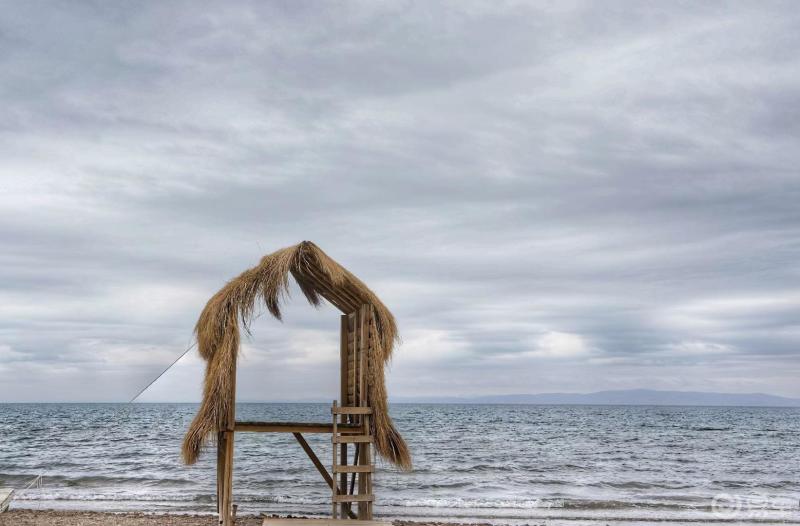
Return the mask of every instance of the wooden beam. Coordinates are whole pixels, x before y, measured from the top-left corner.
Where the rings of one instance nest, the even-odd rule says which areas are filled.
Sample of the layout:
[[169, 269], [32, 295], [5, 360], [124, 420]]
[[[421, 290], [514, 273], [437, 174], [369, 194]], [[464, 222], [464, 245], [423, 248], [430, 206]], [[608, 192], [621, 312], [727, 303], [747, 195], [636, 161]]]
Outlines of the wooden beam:
[[[339, 487], [335, 484], [331, 484], [332, 494], [332, 515], [333, 519], [338, 519], [338, 506], [334, 499], [340, 492]], [[333, 414], [332, 420], [333, 436], [335, 437], [338, 431], [338, 426], [339, 420], [337, 415]], [[340, 462], [337, 457], [337, 451], [335, 443], [332, 449], [333, 465], [339, 464]], [[332, 404], [333, 409], [337, 407], [337, 402], [335, 399]]]
[[[348, 333], [349, 319], [347, 313], [340, 316], [340, 400], [342, 405], [347, 405], [348, 393]], [[340, 444], [340, 448], [338, 465], [347, 465], [348, 461], [348, 444]], [[346, 492], [348, 475], [342, 471], [339, 476], [339, 487]], [[350, 504], [341, 504], [342, 510], [350, 516], [354, 518], [356, 517], [351, 508]], [[335, 422], [338, 417], [334, 412], [333, 418]], [[338, 404], [333, 404], [333, 410], [337, 409]], [[347, 417], [342, 421], [347, 422]]]
[[225, 488], [224, 484], [225, 462], [225, 436], [224, 431], [217, 432], [217, 501], [218, 523], [221, 524], [223, 520], [224, 500]]
[[336, 437], [332, 438], [334, 443], [372, 443], [374, 438], [370, 435], [343, 435], [345, 436]]
[[222, 483], [221, 494], [220, 516], [219, 519], [222, 526], [234, 526], [235, 521], [234, 516], [234, 509], [232, 493], [233, 476], [234, 439], [236, 396], [236, 382], [237, 364], [235, 361], [231, 370], [230, 399], [230, 403], [223, 432], [224, 438], [224, 451], [222, 452], [224, 459], [223, 472], [221, 478]]
[[334, 502], [340, 503], [345, 502], [370, 502], [374, 500], [374, 495], [356, 494], [358, 495], [336, 495], [334, 498]]
[[234, 526], [233, 514], [232, 487], [234, 443], [234, 431], [225, 431], [224, 469], [223, 474], [223, 499], [222, 516], [221, 520], [223, 526]]
[[333, 467], [335, 473], [370, 473], [374, 472], [374, 466], [368, 465], [338, 465]]
[[[246, 431], [249, 432], [274, 432], [297, 433], [333, 433], [333, 425], [328, 423], [285, 422], [264, 422], [240, 421], [235, 423], [234, 430], [238, 432]], [[340, 432], [351, 433], [358, 433], [362, 432], [361, 426], [353, 424], [339, 424]]]
[[368, 407], [359, 407], [357, 406], [353, 407], [343, 406], [339, 406], [331, 410], [335, 414], [358, 415], [365, 415], [372, 414], [372, 408]]

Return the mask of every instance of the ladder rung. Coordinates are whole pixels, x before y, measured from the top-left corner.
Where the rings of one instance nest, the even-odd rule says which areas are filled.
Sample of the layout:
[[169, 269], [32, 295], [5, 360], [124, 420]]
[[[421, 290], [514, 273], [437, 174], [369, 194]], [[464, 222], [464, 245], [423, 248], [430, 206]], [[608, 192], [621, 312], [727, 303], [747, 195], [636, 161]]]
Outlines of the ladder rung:
[[374, 465], [334, 465], [333, 468], [334, 473], [374, 473]]
[[[356, 426], [358, 427], [344, 428], [338, 429], [337, 432], [342, 435], [364, 434], [363, 426]], [[343, 424], [337, 424], [340, 426]]]
[[333, 503], [350, 502], [370, 502], [374, 501], [374, 496], [370, 494], [360, 494], [356, 495], [333, 495]]
[[346, 406], [339, 406], [332, 408], [332, 413], [337, 414], [365, 415], [372, 414], [372, 408], [368, 407]]
[[374, 438], [370, 435], [344, 435], [342, 436], [333, 436], [333, 443], [372, 443]]

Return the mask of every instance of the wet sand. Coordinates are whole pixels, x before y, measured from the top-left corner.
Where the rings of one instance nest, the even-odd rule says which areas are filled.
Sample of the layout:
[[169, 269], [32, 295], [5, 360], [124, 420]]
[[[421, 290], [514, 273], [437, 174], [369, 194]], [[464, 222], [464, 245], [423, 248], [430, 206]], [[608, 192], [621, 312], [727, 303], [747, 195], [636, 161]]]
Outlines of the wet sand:
[[[70, 511], [36, 510], [10, 510], [0, 515], [0, 526], [217, 526], [217, 520], [215, 516], [209, 515], [181, 515], [159, 514], [129, 513], [113, 513]], [[392, 526], [487, 526], [479, 524], [461, 524], [429, 522], [425, 523], [406, 521], [394, 521]], [[237, 517], [237, 526], [261, 526], [264, 517], [248, 516]]]

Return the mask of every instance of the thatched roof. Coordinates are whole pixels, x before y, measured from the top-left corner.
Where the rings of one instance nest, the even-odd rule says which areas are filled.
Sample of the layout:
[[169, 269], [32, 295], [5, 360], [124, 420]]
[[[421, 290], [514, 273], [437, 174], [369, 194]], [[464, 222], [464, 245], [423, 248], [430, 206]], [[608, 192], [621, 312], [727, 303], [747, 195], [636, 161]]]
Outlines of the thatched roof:
[[315, 306], [320, 305], [323, 298], [346, 314], [353, 312], [366, 303], [374, 308], [377, 343], [370, 361], [376, 366], [370, 368], [368, 397], [374, 413], [372, 423], [376, 449], [381, 456], [402, 468], [411, 468], [411, 458], [408, 449], [389, 416], [383, 369], [391, 357], [394, 345], [398, 337], [396, 325], [393, 315], [364, 283], [332, 259], [313, 243], [305, 240], [299, 244], [279, 250], [262, 258], [259, 264], [231, 280], [208, 301], [198, 320], [195, 329], [200, 354], [207, 362], [202, 403], [183, 441], [183, 459], [188, 464], [194, 464], [204, 445], [215, 438], [215, 432], [232, 428], [231, 408], [235, 393], [232, 385], [239, 350], [240, 324], [247, 330], [259, 303], [263, 302], [269, 312], [277, 319], [281, 319], [280, 305], [289, 296], [289, 274], [293, 276], [308, 301]]

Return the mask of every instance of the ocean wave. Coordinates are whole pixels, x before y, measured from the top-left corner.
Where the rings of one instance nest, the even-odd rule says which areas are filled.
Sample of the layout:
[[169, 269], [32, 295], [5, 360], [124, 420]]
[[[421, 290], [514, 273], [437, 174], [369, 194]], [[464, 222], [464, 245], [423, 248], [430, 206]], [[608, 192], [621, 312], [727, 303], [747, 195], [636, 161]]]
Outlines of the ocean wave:
[[48, 485], [62, 486], [74, 488], [91, 488], [93, 489], [107, 487], [136, 485], [134, 486], [156, 487], [193, 486], [198, 483], [189, 479], [183, 478], [147, 477], [113, 476], [109, 475], [89, 475], [73, 477], [65, 475], [46, 475], [45, 480]]
[[[517, 517], [627, 515], [648, 514], [662, 516], [678, 513], [707, 513], [716, 493], [792, 496], [800, 490], [795, 470], [800, 443], [800, 410], [775, 412], [771, 410], [653, 409], [533, 408], [424, 406], [407, 405], [392, 409], [398, 425], [413, 453], [417, 470], [404, 474], [379, 461], [375, 482], [377, 509], [400, 516], [471, 517], [513, 516]], [[127, 407], [91, 405], [35, 406], [38, 412], [0, 404], [0, 426], [13, 422], [0, 436], [0, 479], [3, 485], [22, 487], [43, 471], [45, 488], [19, 494], [20, 503], [31, 507], [48, 500], [58, 507], [110, 509], [173, 509], [206, 511], [215, 507], [215, 457], [212, 451], [191, 468], [182, 465], [179, 458], [182, 436], [197, 406], [173, 404]], [[244, 509], [290, 513], [323, 512], [330, 507], [330, 490], [290, 436], [264, 440], [259, 435], [237, 434], [234, 496]], [[325, 404], [243, 404], [242, 419], [296, 421], [323, 421], [331, 417]], [[308, 436], [324, 463], [330, 458], [330, 442], [322, 437]], [[496, 421], [491, 433], [473, 433], [476, 422]], [[23, 436], [36, 437], [32, 442], [17, 440]], [[95, 432], [82, 427], [89, 420]]]

